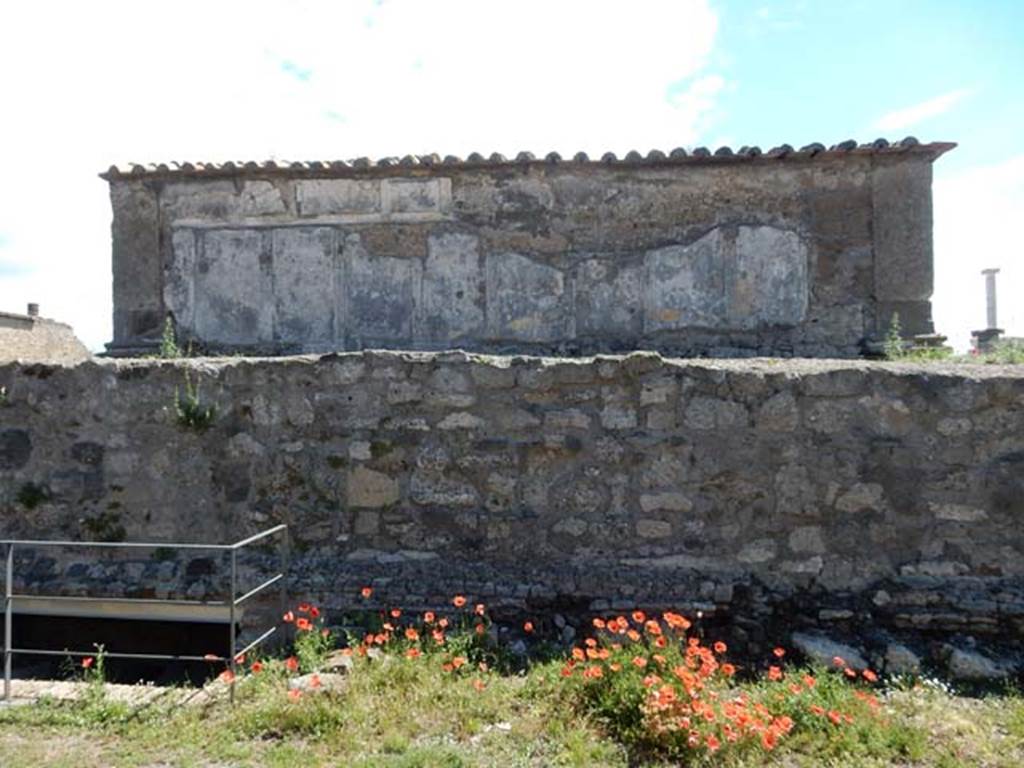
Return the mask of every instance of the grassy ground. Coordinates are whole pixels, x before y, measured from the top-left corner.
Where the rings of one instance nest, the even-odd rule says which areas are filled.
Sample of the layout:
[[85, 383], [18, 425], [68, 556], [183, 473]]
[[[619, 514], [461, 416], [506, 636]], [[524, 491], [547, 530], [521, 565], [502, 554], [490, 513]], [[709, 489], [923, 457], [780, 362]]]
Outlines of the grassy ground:
[[[270, 668], [240, 681], [235, 707], [222, 700], [203, 707], [164, 709], [159, 704], [137, 710], [106, 701], [98, 685], [95, 694], [75, 704], [42, 703], [0, 710], [0, 764], [6, 768], [116, 766], [615, 766], [670, 764], [628, 750], [609, 736], [608, 724], [582, 711], [559, 678], [560, 663], [541, 664], [521, 674], [476, 673], [454, 676], [426, 658], [409, 659], [399, 656], [356, 665], [338, 692], [308, 693], [296, 701], [286, 694], [287, 679]], [[981, 698], [957, 697], [938, 685], [920, 685], [881, 689], [883, 725], [865, 725], [842, 732], [796, 730], [769, 754], [760, 751], [702, 756], [696, 764], [737, 766], [980, 766], [1015, 768], [1024, 764], [1024, 698], [1013, 693]], [[757, 694], [758, 683], [737, 683], [735, 689]]]

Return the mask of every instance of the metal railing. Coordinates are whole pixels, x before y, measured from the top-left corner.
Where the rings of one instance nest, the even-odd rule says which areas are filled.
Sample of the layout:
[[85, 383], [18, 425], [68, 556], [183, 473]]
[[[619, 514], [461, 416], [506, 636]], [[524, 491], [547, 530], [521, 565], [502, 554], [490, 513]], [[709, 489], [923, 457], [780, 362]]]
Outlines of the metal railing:
[[[225, 662], [230, 670], [230, 699], [234, 702], [235, 676], [240, 658], [275, 634], [280, 626], [275, 624], [241, 649], [237, 649], [237, 623], [238, 609], [242, 604], [274, 585], [279, 584], [281, 614], [287, 607], [287, 574], [289, 562], [289, 538], [287, 525], [281, 524], [231, 544], [209, 544], [150, 542], [98, 542], [1, 539], [0, 546], [6, 546], [4, 606], [4, 700], [9, 702], [11, 697], [12, 659], [15, 654], [73, 657], [90, 657], [97, 653], [91, 652], [13, 647], [13, 611], [16, 601], [43, 600], [73, 603], [111, 603], [135, 605], [170, 605], [200, 607], [222, 606], [228, 608], [228, 656], [209, 654], [204, 655], [135, 653], [102, 651], [104, 658], [175, 661]], [[198, 601], [151, 598], [112, 598], [14, 593], [15, 561], [14, 554], [17, 547], [28, 548], [65, 547], [70, 548], [193, 550], [228, 552], [230, 561], [226, 594], [231, 597], [222, 601]], [[243, 548], [280, 533], [279, 549], [280, 571], [253, 589], [238, 596], [238, 554]]]

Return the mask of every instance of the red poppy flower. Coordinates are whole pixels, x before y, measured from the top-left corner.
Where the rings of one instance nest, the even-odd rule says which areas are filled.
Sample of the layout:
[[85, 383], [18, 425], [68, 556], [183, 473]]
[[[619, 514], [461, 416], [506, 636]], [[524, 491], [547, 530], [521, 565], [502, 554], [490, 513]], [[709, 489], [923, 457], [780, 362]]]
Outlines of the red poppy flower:
[[775, 647], [772, 652], [776, 657], [780, 659], [784, 657], [786, 653], [785, 649], [781, 647]]
[[299, 663], [296, 657], [292, 656], [285, 660], [285, 665], [288, 670], [292, 672], [296, 672], [299, 667]]
[[260, 661], [256, 661], [251, 664], [250, 668], [251, 672], [255, 674], [259, 674], [263, 669], [263, 665]]
[[435, 615], [433, 611], [427, 611], [424, 615], [424, 622], [431, 625], [435, 620]]
[[361, 594], [364, 599], [368, 599], [372, 596], [373, 590], [371, 587], [368, 586], [361, 589]]
[[526, 621], [523, 625], [524, 632], [529, 633], [527, 634], [533, 633], [534, 629], [534, 624], [530, 621]]
[[309, 631], [312, 629], [312, 625], [310, 621], [304, 617], [300, 617], [295, 620], [295, 624], [296, 628], [300, 631]]
[[862, 673], [863, 677], [867, 680], [872, 683], [877, 682], [878, 678], [875, 672], [869, 669], [865, 669]]
[[295, 614], [291, 611], [289, 611], [284, 614], [282, 618], [285, 623], [292, 623], [295, 619]]
[[407, 650], [405, 654], [407, 658], [413, 659], [417, 658], [421, 656], [421, 652], [419, 648], [414, 647]]
[[405, 638], [411, 641], [415, 641], [419, 639], [419, 633], [414, 627], [410, 627], [405, 630]]
[[300, 699], [302, 695], [302, 691], [298, 689], [293, 689], [288, 691], [288, 695], [291, 700], [296, 701]]
[[466, 598], [461, 595], [455, 595], [452, 601], [453, 605], [457, 608], [461, 608], [465, 606], [466, 602]]
[[603, 619], [599, 617], [595, 617], [592, 621], [593, 626], [597, 629], [603, 629], [606, 627], [606, 623]]
[[634, 621], [638, 624], [642, 624], [646, 621], [646, 616], [644, 612], [639, 610], [635, 610], [631, 615]]
[[390, 611], [390, 614], [392, 618], [396, 618], [396, 619], [400, 617], [402, 612], [401, 609], [395, 608]]
[[81, 664], [82, 668], [89, 669], [93, 666], [94, 662], [94, 657], [86, 657], [82, 659]]
[[315, 606], [311, 606], [310, 609], [309, 614], [312, 618], [317, 619], [320, 615], [320, 610]]
[[299, 613], [309, 613], [311, 608], [310, 604], [306, 603], [300, 603], [297, 609]]
[[716, 641], [713, 645], [713, 649], [716, 653], [720, 654], [724, 654], [727, 650], [727, 644], [721, 641]]

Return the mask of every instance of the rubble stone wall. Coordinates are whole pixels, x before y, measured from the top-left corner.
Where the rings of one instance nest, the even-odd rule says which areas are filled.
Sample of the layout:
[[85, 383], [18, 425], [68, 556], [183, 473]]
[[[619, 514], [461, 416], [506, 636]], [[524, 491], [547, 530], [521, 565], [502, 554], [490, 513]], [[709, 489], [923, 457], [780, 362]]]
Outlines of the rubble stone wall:
[[[1024, 375], [1019, 368], [822, 361], [681, 361], [645, 354], [559, 360], [444, 353], [364, 352], [290, 358], [98, 361], [71, 367], [8, 365], [0, 367], [8, 398], [0, 407], [0, 535], [20, 537], [228, 542], [283, 521], [294, 535], [293, 591], [331, 606], [345, 607], [365, 584], [375, 584], [379, 598], [403, 605], [439, 604], [457, 589], [497, 606], [571, 606], [583, 611], [634, 605], [670, 605], [745, 617], [752, 632], [773, 617], [790, 624], [956, 631], [1019, 639], [1024, 629]], [[26, 588], [132, 590], [141, 582], [151, 591], [199, 596], [219, 589], [212, 560], [160, 552], [128, 569], [110, 555], [76, 561], [41, 552], [24, 552], [18, 566]], [[215, 415], [206, 429], [183, 426], [174, 413], [175, 392], [185, 399], [186, 376]]]
[[589, 162], [463, 163], [454, 165], [279, 169], [233, 167], [231, 171], [112, 175], [115, 354], [133, 354], [157, 342], [167, 314], [176, 321], [179, 338], [205, 350], [286, 353], [380, 348], [430, 350], [461, 348], [484, 352], [574, 355], [649, 349], [672, 355], [853, 357], [884, 334], [897, 311], [906, 335], [932, 332], [931, 164], [946, 145], [925, 145], [880, 153], [835, 153], [793, 158], [722, 157], [606, 163]]

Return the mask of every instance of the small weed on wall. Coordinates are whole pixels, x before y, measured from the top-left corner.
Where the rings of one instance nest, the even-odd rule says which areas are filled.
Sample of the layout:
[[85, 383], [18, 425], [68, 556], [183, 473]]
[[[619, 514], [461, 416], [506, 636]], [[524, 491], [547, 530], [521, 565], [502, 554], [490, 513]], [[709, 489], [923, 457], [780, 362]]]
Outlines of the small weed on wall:
[[174, 410], [177, 421], [182, 427], [203, 431], [211, 425], [216, 415], [216, 409], [214, 405], [204, 406], [200, 399], [198, 382], [194, 383], [187, 372], [184, 372], [184, 397], [181, 396], [181, 391], [176, 387], [174, 397]]

